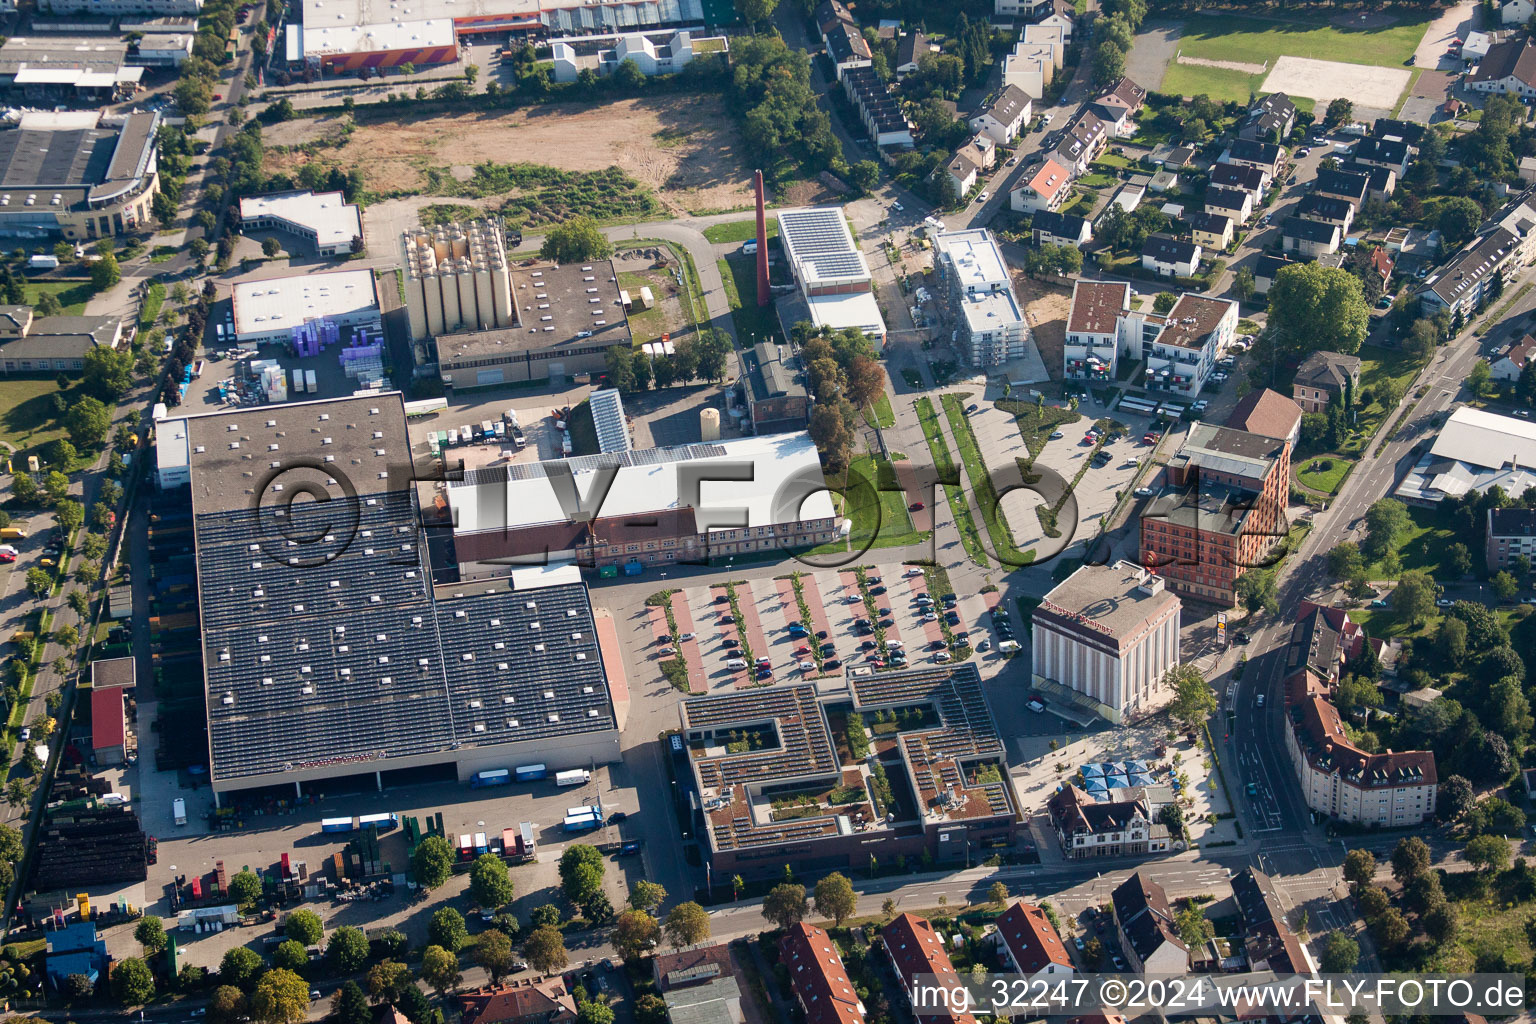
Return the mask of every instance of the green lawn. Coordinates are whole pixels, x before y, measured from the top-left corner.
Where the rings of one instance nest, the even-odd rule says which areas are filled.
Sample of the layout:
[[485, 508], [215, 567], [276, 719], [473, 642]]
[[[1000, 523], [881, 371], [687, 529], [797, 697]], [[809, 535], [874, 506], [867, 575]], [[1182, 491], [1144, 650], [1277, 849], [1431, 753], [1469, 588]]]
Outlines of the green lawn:
[[1190, 65], [1170, 62], [1166, 70], [1160, 92], [1187, 97], [1203, 94], [1218, 102], [1247, 102], [1250, 96], [1256, 93], [1265, 76], [1249, 74], [1229, 69]]
[[[1411, 526], [1396, 546], [1403, 570], [1424, 570], [1434, 578], [1450, 577], [1449, 569], [1441, 566], [1440, 560], [1451, 544], [1459, 541], [1468, 545], [1475, 562], [1479, 557], [1480, 541], [1469, 542], [1457, 536], [1457, 531], [1449, 516], [1440, 514], [1438, 510], [1410, 506], [1408, 510]], [[1385, 578], [1379, 566], [1374, 563], [1368, 567], [1369, 579]]]
[[638, 303], [639, 288], [648, 287], [659, 297], [651, 308], [641, 311], [637, 308], [628, 313], [628, 321], [632, 334], [633, 342], [638, 345], [657, 340], [667, 327], [661, 307], [661, 303], [655, 282], [645, 274], [630, 272], [619, 273], [619, 288], [628, 290]]
[[[958, 485], [945, 484], [944, 488], [955, 524], [967, 555], [980, 566], [987, 566], [988, 562], [979, 534], [969, 510], [969, 503], [965, 495], [962, 483]], [[937, 415], [930, 398], [925, 396], [916, 400], [915, 405], [930, 452], [941, 479], [956, 477], [957, 471], [937, 419]]]
[[[1361, 389], [1362, 395], [1386, 379], [1396, 380], [1405, 390], [1422, 367], [1402, 350], [1363, 345], [1357, 353], [1361, 359]], [[1343, 447], [1347, 454], [1359, 454], [1367, 441], [1374, 436], [1386, 413], [1379, 403], [1373, 401], [1361, 409], [1357, 424], [1351, 432], [1351, 438]]]
[[997, 408], [1013, 414], [1023, 439], [1031, 454], [1031, 458], [1037, 457], [1047, 442], [1051, 433], [1080, 419], [1080, 413], [1051, 405], [1013, 399], [1005, 399], [995, 402]]
[[895, 419], [889, 396], [883, 391], [871, 405], [863, 410], [863, 416], [868, 424], [882, 428], [892, 428], [895, 424]]
[[906, 507], [904, 492], [899, 489], [892, 466], [871, 453], [853, 459], [846, 482], [835, 476], [828, 476], [828, 487], [846, 487], [850, 489], [845, 501], [842, 495], [834, 492], [834, 502], [841, 513], [854, 521], [850, 536], [853, 548], [904, 546], [920, 542], [923, 536], [914, 528]]
[[1026, 565], [1033, 561], [1034, 551], [1021, 551], [1017, 546], [1000, 506], [997, 495], [962, 403], [962, 397], [954, 394], [943, 394], [941, 401], [961, 455], [972, 490], [995, 551], [1007, 566], [1016, 567]]
[[758, 342], [770, 340], [783, 341], [773, 306], [759, 307], [756, 302], [756, 277], [755, 264], [751, 257], [734, 256], [717, 260], [735, 325], [738, 345], [745, 349]]
[[1339, 456], [1319, 456], [1305, 461], [1298, 466], [1296, 476], [1301, 483], [1315, 491], [1330, 495], [1336, 494], [1353, 465], [1353, 461]]
[[[755, 237], [756, 231], [755, 218], [712, 225], [703, 231], [705, 238], [713, 244], [722, 244], [736, 242], [743, 242]], [[776, 238], [780, 232], [777, 217], [769, 217], [766, 223], [766, 233], [769, 238]]]
[[1109, 187], [1117, 183], [1118, 179], [1112, 175], [1100, 173], [1091, 173], [1083, 176], [1077, 180], [1083, 187], [1096, 189]]
[[1106, 151], [1091, 163], [1089, 167], [1098, 168], [1103, 167], [1121, 169], [1137, 167], [1135, 162], [1121, 155]]
[[[1323, 22], [1286, 22], [1238, 16], [1207, 14], [1185, 22], [1178, 46], [1184, 56], [1262, 64], [1283, 55], [1302, 56], [1314, 59], [1402, 68], [1421, 40], [1431, 15], [1394, 7], [1395, 23], [1382, 29], [1345, 29]], [[1165, 77], [1163, 92], [1168, 91]]]
[[54, 294], [63, 306], [63, 315], [84, 315], [87, 300], [96, 292], [90, 281], [63, 280], [65, 281], [25, 281], [28, 304], [35, 305], [43, 292]]
[[53, 396], [59, 390], [53, 375], [34, 377], [7, 377], [0, 380], [0, 439], [10, 443], [20, 452], [31, 451], [65, 434], [54, 407]]

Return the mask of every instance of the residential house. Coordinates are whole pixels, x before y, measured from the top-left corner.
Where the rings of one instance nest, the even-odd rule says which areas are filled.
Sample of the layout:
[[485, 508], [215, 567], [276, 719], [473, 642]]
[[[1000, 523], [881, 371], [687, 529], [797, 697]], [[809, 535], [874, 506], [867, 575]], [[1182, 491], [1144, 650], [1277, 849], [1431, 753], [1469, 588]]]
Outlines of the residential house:
[[1132, 288], [1128, 283], [1080, 279], [1075, 283], [1064, 342], [1064, 376], [1069, 379], [1111, 380], [1116, 377], [1118, 359], [1122, 356], [1140, 358], [1141, 324], [1130, 325]]
[[846, 68], [841, 79], [845, 93], [858, 112], [866, 130], [878, 148], [893, 147], [909, 148], [914, 145], [913, 126], [906, 118], [900, 101], [892, 94], [888, 85], [880, 80], [871, 68]]
[[1422, 311], [1428, 317], [1443, 309], [1465, 317], [1477, 309], [1496, 281], [1502, 282], [1504, 267], [1514, 260], [1521, 246], [1521, 238], [1503, 227], [1495, 227], [1478, 235], [1427, 278], [1418, 294]]
[[1047, 158], [1034, 168], [1024, 179], [1024, 183], [1012, 190], [1010, 194], [1010, 208], [1017, 212], [1032, 213], [1057, 210], [1068, 194], [1071, 175], [1067, 169], [1053, 159]]
[[[881, 941], [894, 970], [903, 993], [910, 994], [918, 977], [925, 975], [935, 976], [937, 985], [948, 988], [960, 986], [959, 977], [945, 949], [945, 944], [928, 920], [903, 912], [880, 931]], [[914, 1013], [917, 1024], [978, 1024], [971, 1012], [944, 1010]]]
[[[1384, 649], [1384, 641], [1369, 638], [1361, 625], [1352, 619], [1347, 610], [1329, 607], [1303, 600], [1296, 609], [1297, 619], [1292, 628], [1285, 654], [1285, 679], [1295, 683], [1301, 678], [1296, 674], [1305, 670], [1313, 676], [1315, 688], [1330, 689], [1338, 684], [1350, 662], [1363, 656], [1368, 645], [1374, 654]], [[1299, 700], [1305, 693], [1297, 692], [1290, 695]]]
[[1223, 215], [1240, 224], [1246, 222], [1252, 214], [1253, 206], [1253, 197], [1250, 193], [1237, 189], [1214, 186], [1206, 190], [1204, 202], [1204, 212]]
[[1228, 249], [1234, 238], [1234, 223], [1231, 217], [1218, 213], [1193, 211], [1185, 214], [1184, 221], [1190, 230], [1193, 241], [1205, 249], [1219, 252]]
[[1255, 167], [1267, 173], [1272, 180], [1278, 178], [1285, 159], [1284, 150], [1279, 146], [1271, 143], [1245, 139], [1235, 139], [1220, 157], [1220, 162], [1224, 162]]
[[1172, 391], [1192, 400], [1200, 394], [1219, 360], [1235, 338], [1239, 303], [1189, 292], [1180, 296], [1167, 314], [1165, 323], [1154, 337], [1143, 336], [1142, 355], [1147, 364], [1146, 378], [1148, 389]]
[[1049, 984], [1050, 980], [1073, 976], [1074, 967], [1059, 934], [1042, 908], [1020, 900], [1010, 906], [995, 919], [996, 935], [1003, 963], [1025, 979], [1027, 984]]
[[1058, 65], [1056, 59], [1056, 48], [1048, 44], [1032, 44], [1021, 41], [1004, 57], [1002, 73], [1002, 84], [1017, 86], [1034, 100], [1039, 101], [1044, 97], [1045, 88], [1052, 82]]
[[1209, 183], [1213, 186], [1244, 191], [1251, 196], [1255, 204], [1259, 203], [1271, 182], [1271, 178], [1265, 171], [1251, 166], [1217, 162], [1210, 170]]
[[1395, 139], [1383, 138], [1365, 138], [1356, 143], [1350, 152], [1351, 163], [1392, 171], [1398, 178], [1405, 174], [1412, 155], [1412, 150], [1407, 143]]
[[1485, 534], [1485, 559], [1489, 573], [1515, 569], [1515, 560], [1522, 557], [1536, 565], [1536, 510], [1518, 507], [1491, 508], [1486, 511]]
[[1117, 791], [1118, 799], [1098, 800], [1077, 786], [1069, 784], [1052, 795], [1047, 806], [1064, 855], [1071, 859], [1141, 855], [1169, 852], [1171, 844], [1168, 827], [1153, 820], [1153, 812], [1145, 796], [1128, 797], [1126, 791]]
[[1366, 175], [1367, 181], [1367, 195], [1386, 200], [1393, 194], [1399, 177], [1396, 171], [1390, 168], [1368, 165], [1352, 161], [1348, 161], [1340, 165], [1340, 170], [1345, 173]]
[[1500, 10], [1501, 21], [1504, 25], [1525, 26], [1536, 14], [1536, 5], [1530, 0], [1506, 0]]
[[1081, 217], [1048, 211], [1044, 211], [1033, 216], [1031, 223], [1033, 239], [1036, 245], [1046, 244], [1080, 246], [1092, 240], [1092, 230], [1089, 221]]
[[1285, 220], [1282, 226], [1282, 247], [1285, 252], [1294, 252], [1307, 257], [1316, 258], [1322, 255], [1337, 252], [1342, 236], [1337, 225], [1294, 217]]
[[1304, 219], [1337, 226], [1342, 234], [1347, 234], [1353, 222], [1355, 209], [1347, 200], [1338, 197], [1317, 195], [1309, 193], [1302, 198], [1296, 207], [1296, 216]]
[[824, 38], [840, 22], [857, 26], [856, 20], [847, 6], [840, 0], [821, 0], [813, 12], [813, 18], [819, 33]]
[[1265, 142], [1282, 142], [1291, 132], [1295, 122], [1297, 108], [1284, 92], [1267, 95], [1250, 108], [1248, 116], [1237, 132], [1241, 139]]
[[1232, 890], [1242, 924], [1242, 940], [1246, 969], [1250, 971], [1269, 971], [1281, 976], [1316, 974], [1316, 967], [1304, 946], [1290, 926], [1278, 888], [1269, 876], [1250, 865], [1232, 877]]
[[1525, 367], [1536, 351], [1536, 336], [1526, 332], [1520, 339], [1509, 344], [1491, 364], [1491, 376], [1495, 379], [1505, 381], [1517, 381]]
[[1025, 46], [1044, 46], [1050, 48], [1051, 58], [1057, 71], [1063, 66], [1067, 41], [1065, 32], [1058, 26], [1037, 23], [1024, 26], [1020, 39]]
[[547, 979], [512, 982], [496, 986], [487, 986], [459, 994], [461, 1024], [574, 1024], [577, 1018], [576, 998], [559, 975]]
[[1163, 888], [1142, 871], [1137, 871], [1117, 887], [1111, 897], [1120, 944], [1133, 972], [1141, 974], [1183, 975], [1189, 968], [1189, 949], [1178, 934], [1174, 913]]
[[1519, 35], [1491, 47], [1465, 82], [1472, 91], [1513, 96], [1526, 100], [1536, 99], [1536, 42], [1523, 35]]
[[1460, 46], [1460, 54], [1463, 59], [1474, 63], [1481, 61], [1487, 57], [1493, 45], [1493, 38], [1489, 33], [1478, 31], [1469, 31]]
[[1306, 412], [1324, 412], [1332, 399], [1343, 399], [1346, 389], [1358, 395], [1361, 365], [1360, 357], [1329, 351], [1320, 350], [1312, 352], [1302, 363], [1293, 379], [1292, 398]]
[[872, 52], [867, 41], [856, 24], [839, 21], [824, 36], [827, 52], [834, 66], [837, 77], [841, 78], [849, 68], [867, 68], [872, 66]]
[[1000, 19], [1015, 19], [1036, 17], [1040, 12], [1052, 9], [1053, 0], [994, 0], [994, 15]]
[[1386, 290], [1396, 266], [1395, 261], [1384, 246], [1377, 246], [1372, 250], [1367, 262], [1367, 268], [1379, 281], [1384, 292]]
[[808, 1024], [864, 1024], [866, 1011], [855, 990], [837, 948], [824, 929], [802, 922], [788, 928], [780, 943], [780, 962], [788, 972], [790, 984]]
[[1055, 151], [1055, 159], [1076, 174], [1086, 173], [1090, 164], [1105, 148], [1108, 138], [1108, 131], [1106, 123], [1085, 106], [1067, 125]]
[[944, 168], [954, 186], [958, 196], [965, 197], [976, 184], [979, 172], [983, 170], [984, 155], [973, 143], [967, 143], [958, 149]]
[[1295, 401], [1268, 388], [1250, 392], [1239, 400], [1226, 420], [1225, 426], [1259, 435], [1284, 440], [1294, 449], [1299, 437], [1299, 429], [1303, 412]]
[[1267, 254], [1261, 254], [1254, 265], [1255, 294], [1262, 295], [1267, 293], [1280, 269], [1295, 262], [1288, 257]]
[[1128, 78], [1122, 77], [1111, 87], [1102, 93], [1091, 105], [1095, 114], [1107, 123], [1111, 132], [1118, 137], [1125, 137], [1135, 134], [1136, 128], [1135, 116], [1144, 106], [1147, 91]]
[[1335, 196], [1347, 200], [1358, 210], [1369, 193], [1370, 175], [1323, 169], [1318, 171], [1311, 194]]
[[1371, 125], [1371, 135], [1376, 138], [1390, 139], [1403, 142], [1412, 147], [1418, 146], [1427, 128], [1424, 124], [1392, 118], [1379, 118]]
[[988, 137], [999, 145], [1007, 145], [1018, 136], [1031, 117], [1032, 105], [1031, 98], [1016, 86], [1009, 85], [1004, 87], [992, 103], [969, 121], [972, 130]]
[[1179, 146], [1164, 146], [1154, 151], [1153, 159], [1161, 168], [1173, 171], [1183, 169], [1192, 163], [1197, 152], [1193, 147], [1181, 145]]
[[1193, 277], [1198, 269], [1202, 251], [1201, 246], [1195, 243], [1177, 239], [1165, 234], [1152, 234], [1145, 240], [1141, 255], [1142, 267], [1161, 276]]
[[932, 52], [931, 45], [922, 30], [912, 29], [897, 40], [897, 57], [894, 72], [899, 80], [916, 71], [922, 58]]
[[1075, 7], [1071, 0], [1052, 0], [1052, 12], [1038, 19], [1037, 23], [1048, 28], [1059, 28], [1062, 32], [1065, 43], [1070, 45], [1074, 31], [1073, 16], [1075, 12]]

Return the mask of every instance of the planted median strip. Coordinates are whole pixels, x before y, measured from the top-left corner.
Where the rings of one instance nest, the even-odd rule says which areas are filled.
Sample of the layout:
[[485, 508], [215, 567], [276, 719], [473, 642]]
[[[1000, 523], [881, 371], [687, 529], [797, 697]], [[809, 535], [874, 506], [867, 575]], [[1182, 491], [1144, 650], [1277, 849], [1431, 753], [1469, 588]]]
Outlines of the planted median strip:
[[1000, 501], [982, 457], [969, 418], [961, 404], [966, 396], [945, 394], [941, 399], [982, 516], [997, 555], [1008, 566], [1022, 566], [1033, 561], [1034, 551], [1021, 551], [1016, 544], [1000, 507]]
[[[958, 474], [941, 431], [931, 399], [925, 396], [916, 400], [915, 407], [937, 471], [942, 479], [958, 479]], [[986, 566], [987, 560], [962, 487], [957, 484], [943, 486], [964, 549], [969, 557], [979, 565]]]

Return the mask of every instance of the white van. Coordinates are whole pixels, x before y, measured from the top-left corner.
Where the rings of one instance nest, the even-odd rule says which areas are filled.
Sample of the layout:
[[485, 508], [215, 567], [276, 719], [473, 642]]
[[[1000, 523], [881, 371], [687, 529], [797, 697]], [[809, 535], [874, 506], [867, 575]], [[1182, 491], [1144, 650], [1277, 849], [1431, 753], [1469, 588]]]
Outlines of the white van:
[[951, 654], [947, 651], [940, 651], [934, 654], [934, 660], [941, 663], [951, 661]]
[[726, 660], [726, 667], [729, 669], [738, 670], [745, 669], [747, 665], [746, 659], [736, 658]]

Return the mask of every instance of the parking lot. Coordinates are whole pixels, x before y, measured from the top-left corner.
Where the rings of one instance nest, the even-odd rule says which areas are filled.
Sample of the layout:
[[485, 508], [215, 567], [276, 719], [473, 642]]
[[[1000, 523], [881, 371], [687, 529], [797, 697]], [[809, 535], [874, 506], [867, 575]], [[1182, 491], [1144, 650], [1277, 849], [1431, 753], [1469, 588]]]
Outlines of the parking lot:
[[[446, 838], [456, 848], [460, 834], [486, 833], [488, 840], [499, 840], [502, 830], [527, 820], [536, 824], [536, 862], [511, 866], [516, 898], [511, 907], [525, 922], [533, 909], [547, 903], [564, 904], [559, 895], [558, 861], [567, 843], [608, 844], [638, 837], [638, 821], [624, 820], [578, 836], [560, 830], [567, 808], [600, 803], [605, 819], [617, 812], [636, 814], [640, 797], [622, 762], [598, 767], [587, 784], [561, 788], [552, 780], [483, 789], [448, 781], [324, 796], [278, 813], [250, 813], [237, 817], [243, 827], [227, 832], [209, 832], [206, 821], [213, 804], [208, 789], [176, 791], [187, 800], [187, 826], [172, 823], [168, 801], [146, 801], [140, 805], [146, 831], [159, 839], [158, 863], [150, 867], [148, 883], [115, 891], [148, 913], [173, 918], [163, 887], [180, 874], [190, 879], [211, 874], [221, 859], [229, 875], [248, 867], [256, 871], [277, 865], [285, 852], [294, 866], [304, 862], [310, 875], [328, 874], [324, 861], [345, 847], [352, 835], [320, 832], [320, 819], [387, 812], [416, 817], [424, 824], [429, 814], [443, 813]], [[304, 904], [319, 913], [329, 929], [341, 924], [401, 928], [416, 946], [425, 942], [428, 919], [447, 899], [470, 919], [471, 933], [485, 927], [471, 911], [466, 896], [468, 873], [457, 874], [429, 900], [414, 903], [402, 887], [392, 897], [363, 903], [322, 900]], [[258, 945], [267, 928], [251, 927], [204, 935], [179, 933], [176, 938], [187, 963], [214, 967], [227, 949], [237, 945]], [[652, 852], [644, 847], [637, 856], [608, 858], [604, 885], [615, 907], [622, 906], [633, 881], [652, 876], [645, 864]], [[380, 856], [396, 875], [409, 870], [403, 827], [380, 837]], [[108, 931], [109, 951], [120, 957], [139, 955], [129, 927]], [[572, 962], [582, 960], [579, 949], [572, 947]], [[108, 893], [90, 891], [95, 899]]]

